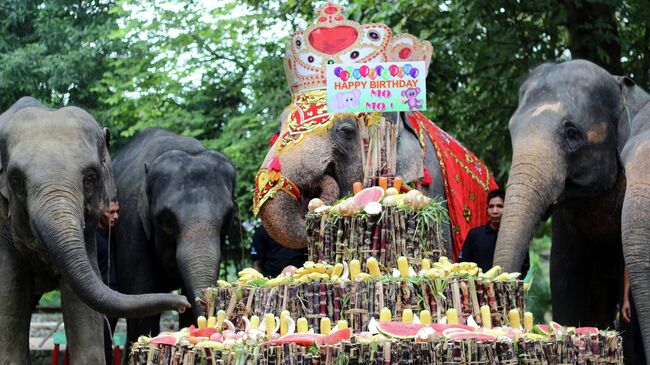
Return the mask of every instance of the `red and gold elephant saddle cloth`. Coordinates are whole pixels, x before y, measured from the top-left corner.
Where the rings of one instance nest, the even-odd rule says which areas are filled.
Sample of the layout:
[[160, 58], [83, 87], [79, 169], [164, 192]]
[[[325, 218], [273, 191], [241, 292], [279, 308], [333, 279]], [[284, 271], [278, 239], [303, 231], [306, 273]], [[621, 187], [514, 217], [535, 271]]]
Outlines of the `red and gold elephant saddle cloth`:
[[487, 195], [490, 190], [498, 189], [498, 185], [484, 163], [460, 143], [419, 112], [408, 112], [407, 118], [412, 127], [417, 131], [425, 154], [432, 151], [426, 151], [425, 135], [432, 142], [443, 177], [445, 193], [451, 222], [452, 248], [452, 261], [457, 261], [465, 239], [470, 229], [485, 224], [487, 219]]

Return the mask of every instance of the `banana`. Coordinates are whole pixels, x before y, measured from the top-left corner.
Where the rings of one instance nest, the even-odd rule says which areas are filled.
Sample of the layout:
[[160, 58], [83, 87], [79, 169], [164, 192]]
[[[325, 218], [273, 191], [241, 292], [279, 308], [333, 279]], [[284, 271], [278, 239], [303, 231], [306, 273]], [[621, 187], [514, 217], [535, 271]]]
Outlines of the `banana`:
[[218, 280], [217, 283], [218, 287], [221, 288], [227, 288], [231, 287], [231, 284], [224, 280]]
[[239, 270], [238, 276], [242, 277], [243, 276], [250, 274], [262, 277], [263, 275], [253, 268], [246, 268], [240, 271]]
[[498, 265], [493, 267], [492, 268], [483, 274], [485, 278], [491, 279], [495, 278], [502, 273], [503, 273], [503, 268], [502, 270], [501, 266]]

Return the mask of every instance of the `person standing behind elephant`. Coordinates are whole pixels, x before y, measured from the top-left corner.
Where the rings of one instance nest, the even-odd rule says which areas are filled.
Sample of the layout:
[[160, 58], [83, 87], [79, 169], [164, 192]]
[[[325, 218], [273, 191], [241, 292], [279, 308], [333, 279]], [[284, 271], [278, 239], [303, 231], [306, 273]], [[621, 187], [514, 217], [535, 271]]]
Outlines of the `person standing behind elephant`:
[[[504, 207], [505, 191], [498, 189], [489, 191], [487, 198], [488, 205], [487, 210], [489, 221], [487, 224], [473, 228], [469, 232], [463, 246], [460, 257], [460, 261], [475, 262], [485, 272], [492, 268], [496, 242], [500, 225], [502, 212]], [[529, 259], [527, 256], [520, 272], [524, 277], [530, 266]]]
[[643, 347], [643, 341], [639, 325], [636, 308], [631, 294], [629, 272], [627, 268], [624, 269], [624, 293], [623, 302], [621, 306], [621, 316], [625, 323], [622, 324], [622, 328], [621, 334], [623, 338], [625, 360], [627, 365], [642, 364], [646, 364], [645, 354]]
[[264, 275], [270, 277], [275, 277], [284, 272], [288, 271], [295, 271], [296, 267], [301, 267], [307, 259], [307, 249], [294, 249], [288, 248], [279, 244], [271, 238], [261, 224], [256, 230], [253, 239], [251, 250], [251, 257], [253, 261], [253, 268]]
[[[110, 230], [119, 222], [119, 204], [116, 198], [112, 198], [107, 209], [102, 201], [100, 204], [101, 214], [96, 233], [97, 255], [98, 264], [103, 282], [112, 289], [117, 291], [117, 277], [115, 253], [115, 249], [111, 244], [111, 239]], [[116, 327], [118, 318], [110, 317], [106, 317], [104, 324], [104, 345], [106, 364], [113, 364], [113, 346], [112, 335]]]

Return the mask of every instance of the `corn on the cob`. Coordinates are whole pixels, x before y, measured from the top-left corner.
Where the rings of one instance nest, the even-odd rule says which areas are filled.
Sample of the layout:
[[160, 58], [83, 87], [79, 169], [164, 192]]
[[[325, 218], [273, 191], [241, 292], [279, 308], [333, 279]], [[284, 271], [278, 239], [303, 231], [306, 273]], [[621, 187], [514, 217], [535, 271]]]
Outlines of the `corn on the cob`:
[[351, 280], [355, 280], [357, 276], [360, 272], [360, 261], [356, 259], [354, 259], [350, 261], [349, 266], [350, 274], [350, 278]]
[[274, 332], [275, 328], [275, 317], [272, 313], [268, 313], [266, 314], [265, 315], [265, 331], [267, 336], [269, 336]]
[[258, 316], [256, 315], [252, 315], [250, 319], [250, 324], [251, 328], [253, 328], [258, 329], [260, 326], [260, 320]]
[[431, 324], [431, 313], [427, 310], [422, 310], [419, 315], [419, 319], [421, 324], [423, 325], [427, 325]]
[[388, 322], [392, 320], [392, 314], [390, 310], [386, 307], [384, 307], [380, 312], [380, 322]]
[[408, 262], [407, 258], [403, 256], [402, 256], [397, 259], [397, 263], [398, 269], [400, 273], [400, 277], [405, 278], [409, 278]]
[[306, 318], [302, 317], [298, 319], [296, 323], [297, 327], [297, 332], [300, 333], [307, 333], [309, 329], [308, 322]]
[[212, 328], [216, 327], [217, 322], [217, 318], [213, 316], [209, 316], [207, 322], [207, 327]]
[[447, 320], [447, 324], [459, 324], [458, 319], [458, 315], [456, 309], [452, 308], [451, 308], [446, 311]]
[[402, 313], [402, 322], [410, 324], [413, 323], [413, 312], [411, 309], [407, 308], [408, 309], [404, 309]]
[[533, 326], [533, 319], [534, 321], [533, 314], [530, 312], [525, 312], [524, 315], [524, 329], [527, 330], [532, 330]]
[[520, 316], [519, 310], [515, 308], [510, 310], [508, 315], [510, 326], [510, 327], [515, 328], [519, 328], [521, 327]]
[[207, 324], [207, 320], [205, 316], [200, 316], [197, 318], [197, 322], [198, 328], [205, 328]]
[[366, 264], [369, 273], [373, 278], [378, 279], [381, 277], [381, 273], [379, 267], [378, 261], [373, 257], [371, 257], [367, 259]]
[[287, 334], [288, 330], [288, 324], [287, 317], [289, 317], [291, 313], [287, 310], [285, 310], [281, 312], [280, 319], [280, 334], [283, 336]]
[[337, 327], [339, 330], [348, 328], [348, 324], [346, 320], [339, 320], [337, 323]]
[[421, 260], [421, 269], [424, 270], [429, 270], [431, 267], [431, 263], [429, 259], [425, 258]]
[[327, 317], [323, 317], [320, 321], [320, 330], [321, 334], [326, 335], [328, 335], [331, 330], [331, 320]]
[[492, 327], [491, 313], [490, 309], [488, 305], [484, 305], [480, 307], [480, 308], [482, 324], [482, 327], [487, 329], [491, 329]]

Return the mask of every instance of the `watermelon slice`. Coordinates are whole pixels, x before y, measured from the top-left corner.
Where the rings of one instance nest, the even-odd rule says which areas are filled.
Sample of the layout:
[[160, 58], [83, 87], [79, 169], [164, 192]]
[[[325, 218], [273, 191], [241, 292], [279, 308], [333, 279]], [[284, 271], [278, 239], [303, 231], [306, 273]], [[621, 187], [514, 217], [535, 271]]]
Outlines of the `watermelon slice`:
[[323, 340], [326, 336], [320, 334], [301, 333], [297, 334], [286, 335], [274, 340], [264, 342], [260, 344], [261, 346], [272, 345], [278, 345], [286, 343], [294, 343], [303, 346], [309, 346], [313, 344]]
[[464, 329], [470, 331], [474, 331], [475, 328], [471, 326], [467, 325], [457, 324], [447, 324], [433, 323], [429, 325], [429, 326], [433, 328], [436, 332], [441, 333], [448, 329], [455, 328]]
[[599, 332], [598, 328], [594, 327], [580, 327], [575, 329], [576, 334], [583, 335], [594, 335], [599, 333]]
[[158, 344], [169, 345], [173, 346], [176, 345], [177, 341], [176, 337], [169, 335], [166, 335], [162, 336], [158, 336], [154, 338], [149, 341], [150, 344]]
[[331, 345], [336, 344], [342, 341], [349, 340], [352, 335], [352, 330], [349, 328], [338, 330], [332, 333], [317, 341], [318, 345]]
[[564, 329], [564, 327], [558, 323], [557, 322], [551, 321], [549, 324], [550, 329], [554, 332], [556, 332], [560, 331]]
[[364, 208], [368, 203], [375, 202], [380, 202], [384, 194], [384, 190], [380, 187], [370, 187], [362, 190], [353, 196], [353, 203], [359, 208]]
[[465, 339], [476, 339], [482, 341], [496, 341], [498, 337], [478, 332], [459, 332], [452, 334], [449, 336], [444, 336], [450, 339], [456, 339], [460, 340]]
[[411, 324], [399, 322], [379, 322], [377, 325], [377, 330], [382, 334], [388, 337], [396, 338], [401, 339], [410, 339], [415, 338], [418, 332], [423, 326], [419, 324]]
[[550, 336], [551, 332], [551, 328], [547, 325], [541, 324], [537, 324], [539, 325], [535, 325], [531, 331], [531, 333], [542, 335], [547, 337]]
[[190, 327], [190, 335], [196, 337], [209, 337], [213, 334], [219, 331], [217, 330], [219, 329], [212, 327], [204, 327], [206, 328], [192, 329]]
[[448, 338], [453, 335], [461, 333], [466, 333], [473, 332], [473, 331], [461, 328], [447, 328], [449, 329], [445, 329], [442, 333], [443, 336]]

